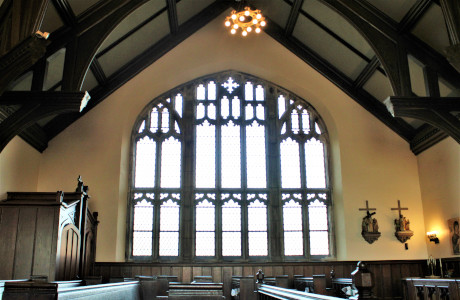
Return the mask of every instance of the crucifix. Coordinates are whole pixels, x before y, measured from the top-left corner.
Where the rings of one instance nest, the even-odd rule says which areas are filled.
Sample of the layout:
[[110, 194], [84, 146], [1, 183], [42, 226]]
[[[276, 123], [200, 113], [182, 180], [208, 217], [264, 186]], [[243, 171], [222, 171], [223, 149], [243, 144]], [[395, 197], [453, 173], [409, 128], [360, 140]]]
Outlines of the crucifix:
[[402, 216], [401, 211], [404, 210], [408, 210], [408, 208], [402, 208], [400, 205], [400, 200], [398, 200], [398, 207], [396, 208], [391, 208], [391, 210], [398, 210], [399, 212], [399, 216]]
[[368, 212], [371, 211], [376, 211], [376, 208], [369, 208], [368, 204], [368, 200], [366, 200], [366, 208], [359, 208], [359, 211], [366, 211], [368, 217], [369, 217], [376, 213], [377, 212], [372, 213], [372, 214]]
[[376, 208], [369, 208], [368, 200], [366, 200], [366, 208], [360, 208], [357, 210], [362, 211], [366, 211], [366, 215], [367, 216], [363, 217], [362, 224], [362, 229], [361, 234], [366, 241], [371, 244], [375, 241], [380, 237], [380, 232], [377, 230], [379, 229], [377, 219], [371, 217], [376, 214], [376, 212], [370, 213], [370, 211], [376, 211]]
[[398, 239], [399, 241], [403, 243], [407, 241], [413, 234], [413, 232], [409, 229], [410, 221], [403, 216], [401, 211], [404, 210], [408, 210], [408, 208], [401, 207], [400, 202], [400, 200], [398, 200], [398, 207], [396, 208], [391, 208], [391, 210], [397, 210], [398, 212], [398, 218], [394, 220], [395, 230], [395, 235]]

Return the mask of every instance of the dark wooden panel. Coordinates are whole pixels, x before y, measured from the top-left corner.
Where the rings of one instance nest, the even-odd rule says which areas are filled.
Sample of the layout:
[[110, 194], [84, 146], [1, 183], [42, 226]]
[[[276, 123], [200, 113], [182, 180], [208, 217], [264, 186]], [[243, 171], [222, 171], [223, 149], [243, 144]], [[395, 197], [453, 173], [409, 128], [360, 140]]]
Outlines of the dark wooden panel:
[[223, 267], [222, 274], [223, 278], [222, 282], [223, 282], [224, 297], [225, 295], [226, 299], [231, 299], [231, 281], [232, 281], [231, 277], [236, 274], [233, 274], [233, 268], [231, 267]]
[[192, 268], [193, 278], [196, 276], [200, 276], [204, 275], [202, 273], [202, 267], [195, 267], [195, 266]]
[[231, 275], [236, 276], [242, 276], [243, 274], [243, 267], [241, 266], [234, 266], [233, 269], [233, 274]]
[[141, 270], [141, 274], [139, 275], [148, 276], [152, 276], [152, 271], [150, 266], [142, 266]]
[[222, 282], [223, 279], [222, 274], [222, 268], [220, 267], [212, 267], [212, 272], [213, 280], [216, 282]]
[[304, 275], [303, 272], [303, 267], [301, 266], [294, 266], [294, 275]]
[[253, 268], [250, 266], [244, 266], [243, 268], [243, 272], [242, 276], [248, 276], [253, 275], [255, 274]]
[[182, 268], [180, 267], [172, 267], [172, 270], [171, 275], [173, 276], [177, 276], [178, 280], [181, 281], [182, 275]]
[[[132, 276], [134, 277], [140, 275], [141, 275], [142, 271], [142, 270], [141, 266], [135, 265], [137, 266], [133, 266], [132, 269]], [[102, 275], [101, 273], [100, 275]]]
[[18, 230], [16, 244], [16, 249], [14, 265], [14, 270], [13, 279], [20, 279], [29, 278], [31, 274], [32, 270], [33, 257], [34, 249], [34, 243], [36, 223], [37, 209], [35, 208], [30, 208], [21, 208], [19, 214]]
[[210, 267], [203, 267], [202, 270], [202, 275], [205, 276], [212, 276], [212, 268]]
[[159, 266], [153, 266], [152, 268], [151, 266], [151, 271], [150, 271], [152, 276], [159, 275], [170, 275], [168, 274], [163, 274], [162, 272], [162, 268]]
[[53, 244], [54, 228], [54, 208], [46, 207], [39, 207], [38, 210], [37, 215], [34, 257], [32, 272], [35, 275], [46, 275], [50, 278], [54, 279], [55, 257], [55, 250], [51, 252], [51, 249], [56, 248], [56, 243]]
[[313, 274], [313, 266], [309, 265], [307, 265], [303, 267], [303, 274], [299, 274], [299, 275], [303, 275], [307, 277], [311, 277]]
[[394, 298], [400, 295], [402, 295], [402, 287], [400, 283], [401, 275], [401, 265], [397, 264], [392, 264], [391, 267], [391, 271], [392, 291], [392, 297]]
[[191, 282], [192, 280], [192, 268], [190, 267], [184, 267], [183, 270], [182, 276], [182, 280], [180, 281], [185, 282]]
[[15, 246], [17, 234], [17, 227], [19, 215], [19, 208], [12, 207], [10, 208], [0, 208], [0, 234], [2, 241], [5, 246], [0, 248], [0, 265], [3, 267], [0, 267], [0, 280], [4, 280], [13, 278], [13, 269], [15, 250]]
[[382, 282], [382, 292], [378, 295], [382, 295], [386, 298], [387, 298], [391, 299], [393, 295], [392, 294], [392, 280], [391, 267], [389, 264], [385, 264], [381, 266], [381, 276], [379, 281]]

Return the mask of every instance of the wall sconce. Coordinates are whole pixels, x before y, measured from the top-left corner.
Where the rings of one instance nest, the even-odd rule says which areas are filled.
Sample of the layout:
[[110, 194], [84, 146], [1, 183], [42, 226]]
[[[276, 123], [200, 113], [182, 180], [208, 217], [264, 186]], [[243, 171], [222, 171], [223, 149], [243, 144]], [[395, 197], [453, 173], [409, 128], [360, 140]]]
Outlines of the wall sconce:
[[439, 239], [437, 237], [437, 232], [435, 231], [431, 232], [427, 232], [427, 237], [429, 238], [430, 242], [435, 242], [433, 243], [437, 244], [439, 243]]

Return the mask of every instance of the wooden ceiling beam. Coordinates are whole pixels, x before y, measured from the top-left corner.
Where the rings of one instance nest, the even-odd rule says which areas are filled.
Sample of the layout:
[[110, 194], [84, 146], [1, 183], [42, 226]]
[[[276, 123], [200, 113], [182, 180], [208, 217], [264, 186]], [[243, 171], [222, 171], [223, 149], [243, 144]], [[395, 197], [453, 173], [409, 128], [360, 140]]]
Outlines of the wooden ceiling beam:
[[177, 9], [176, 0], [166, 0], [167, 3], [168, 15], [170, 30], [171, 34], [173, 35], [177, 33], [178, 31], [179, 24], [178, 20]]
[[66, 25], [72, 27], [76, 25], [77, 23], [76, 17], [70, 5], [67, 0], [51, 0], [54, 5], [59, 15]]
[[456, 112], [460, 111], [460, 97], [395, 97], [391, 96], [384, 101], [385, 104], [389, 112], [395, 117], [406, 117], [415, 118], [426, 122], [442, 130], [460, 143], [460, 120], [449, 112]]
[[430, 7], [432, 3], [432, 0], [418, 0], [410, 9], [402, 19], [399, 24], [399, 32], [410, 32], [411, 30]]
[[362, 88], [366, 82], [367, 82], [377, 69], [380, 65], [380, 63], [377, 57], [375, 55], [372, 59], [361, 72], [353, 83], [356, 88]]
[[290, 13], [288, 19], [286, 23], [285, 30], [285, 34], [287, 35], [291, 35], [293, 31], [299, 15], [299, 12], [302, 6], [304, 0], [295, 0], [290, 11]]
[[44, 129], [50, 139], [58, 134], [68, 126], [102, 101], [113, 92], [139, 73], [164, 55], [194, 33], [221, 14], [232, 5], [230, 1], [216, 1], [199, 13], [180, 26], [176, 35], [170, 35], [164, 38], [128, 63], [124, 67], [113, 74], [108, 78], [105, 85], [97, 87], [90, 92], [92, 98], [87, 107], [82, 114], [75, 113], [58, 116], [45, 125]]
[[10, 115], [0, 123], [0, 153], [4, 148], [16, 135], [20, 134], [26, 129], [41, 119], [51, 115], [73, 112], [80, 112], [88, 100], [89, 96], [86, 92], [68, 93], [62, 92], [5, 92], [0, 98], [0, 104], [5, 105], [19, 104], [21, 107]]
[[447, 58], [452, 66], [460, 73], [460, 2], [457, 0], [440, 0], [440, 2], [446, 25], [450, 42], [450, 46], [446, 50], [446, 54]]
[[269, 22], [265, 30], [266, 33], [282, 44], [289, 50], [320, 73], [337, 86], [358, 103], [381, 121], [407, 141], [409, 141], [413, 138], [415, 131], [411, 126], [401, 119], [397, 119], [393, 118], [382, 103], [376, 99], [363, 89], [357, 88], [351, 80], [310, 49], [293, 37], [286, 37], [283, 29], [273, 22]]

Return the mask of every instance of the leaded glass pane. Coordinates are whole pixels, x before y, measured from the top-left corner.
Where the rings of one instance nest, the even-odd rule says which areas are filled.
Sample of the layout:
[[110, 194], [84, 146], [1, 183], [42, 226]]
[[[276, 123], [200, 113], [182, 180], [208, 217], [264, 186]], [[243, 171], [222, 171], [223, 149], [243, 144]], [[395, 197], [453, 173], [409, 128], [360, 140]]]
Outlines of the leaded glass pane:
[[199, 103], [197, 106], [196, 111], [196, 119], [199, 120], [204, 118], [205, 116], [205, 107], [203, 103]]
[[253, 99], [253, 87], [252, 83], [248, 82], [245, 85], [245, 100], [252, 101]]
[[241, 165], [240, 130], [240, 126], [234, 124], [231, 120], [228, 124], [221, 127], [221, 138], [222, 142], [221, 153], [221, 163], [222, 185], [223, 188], [237, 188], [241, 187]]
[[325, 188], [326, 186], [325, 168], [324, 153], [324, 146], [322, 142], [313, 138], [306, 142], [305, 147], [305, 160], [306, 168], [307, 188]]
[[283, 188], [301, 188], [300, 165], [299, 147], [298, 143], [290, 138], [288, 138], [281, 143], [281, 179]]
[[170, 137], [162, 143], [161, 162], [161, 187], [166, 188], [179, 188], [181, 181], [181, 142], [174, 138], [175, 137]]
[[258, 106], [257, 104], [256, 111], [256, 115], [259, 120], [264, 120], [265, 118], [265, 109], [263, 105], [259, 104]]
[[298, 134], [299, 132], [299, 116], [297, 111], [295, 110], [293, 110], [291, 114], [291, 129], [294, 134]]
[[162, 256], [178, 256], [179, 252], [179, 232], [160, 232], [159, 241], [159, 255]]
[[254, 116], [254, 109], [252, 105], [251, 104], [247, 104], [245, 108], [246, 121], [247, 120], [249, 120], [253, 118]]
[[221, 100], [221, 115], [223, 119], [227, 119], [228, 118], [230, 114], [229, 107], [229, 100], [225, 95]]
[[283, 95], [280, 95], [278, 98], [278, 116], [280, 119], [286, 110], [286, 106], [285, 102], [286, 100]]
[[154, 187], [155, 183], [155, 173], [156, 151], [156, 142], [148, 137], [144, 137], [136, 143], [136, 152], [135, 179], [135, 187]]
[[248, 234], [249, 252], [249, 256], [267, 256], [268, 254], [268, 245], [267, 232], [249, 232]]
[[309, 219], [309, 229], [312, 230], [328, 230], [328, 223], [327, 206], [321, 202], [317, 200], [315, 200], [315, 201], [308, 205]]
[[196, 238], [196, 242], [195, 246], [196, 256], [215, 256], [215, 205], [205, 199], [196, 205], [195, 210], [195, 218]]
[[153, 205], [145, 200], [140, 201], [142, 202], [137, 203], [134, 207], [134, 220], [133, 229], [136, 231], [151, 231], [153, 228]]
[[197, 100], [205, 100], [205, 88], [203, 84], [200, 84], [197, 88]]
[[230, 200], [222, 206], [222, 230], [225, 231], [241, 231], [241, 206], [237, 203], [232, 200]]
[[310, 126], [309, 115], [308, 111], [304, 109], [303, 111], [302, 109], [301, 117], [302, 125], [302, 129], [305, 134], [308, 134], [310, 130]]
[[284, 239], [284, 245], [285, 255], [289, 256], [294, 255], [303, 255], [303, 243], [302, 220], [302, 206], [294, 200], [291, 200], [283, 205], [283, 217]]
[[235, 119], [239, 118], [240, 114], [240, 101], [238, 97], [234, 97], [232, 100], [232, 115]]
[[212, 103], [208, 105], [208, 116], [210, 119], [215, 120], [216, 118], [216, 106]]
[[264, 90], [262, 86], [260, 85], [258, 85], [256, 89], [256, 100], [259, 101], [263, 101], [264, 99]]
[[212, 81], [208, 83], [208, 100], [216, 100], [216, 83], [215, 85], [214, 81]]
[[261, 125], [254, 121], [251, 125], [246, 127], [246, 143], [247, 165], [247, 184], [248, 188], [266, 188], [266, 168], [265, 135], [265, 127]]
[[222, 88], [223, 87], [231, 94], [238, 86], [239, 88], [239, 84], [232, 79], [232, 77], [229, 77], [227, 81], [222, 84]]
[[180, 206], [176, 203], [171, 200], [167, 200], [169, 201], [163, 203], [160, 207], [160, 231], [179, 231], [179, 210]]
[[148, 256], [152, 255], [152, 232], [142, 232], [134, 231], [133, 234], [133, 256]]
[[169, 110], [166, 108], [165, 107], [162, 111], [162, 115], [161, 128], [162, 132], [168, 132], [169, 130], [169, 117], [170, 119]]
[[267, 207], [265, 203], [261, 202], [257, 200], [248, 205], [248, 230], [251, 231], [267, 231]]
[[225, 256], [241, 256], [241, 232], [223, 232], [222, 235], [222, 255]]
[[215, 126], [210, 124], [206, 120], [203, 124], [196, 126], [196, 166], [195, 183], [197, 188], [215, 188], [215, 148], [216, 150], [215, 141]]
[[198, 256], [215, 256], [215, 233], [213, 232], [196, 232], [196, 236], [195, 255]]
[[321, 134], [321, 130], [317, 123], [315, 123], [315, 130], [317, 134]]
[[300, 230], [300, 232], [285, 232], [284, 235], [284, 252], [285, 256], [290, 256], [303, 255], [303, 234]]
[[157, 107], [154, 107], [151, 112], [151, 118], [150, 131], [152, 132], [156, 132], [158, 130], [159, 120], [159, 113]]
[[195, 215], [196, 219], [196, 231], [215, 231], [215, 205], [210, 202], [206, 200], [203, 201], [196, 205], [196, 211]]
[[328, 232], [326, 231], [310, 231], [310, 254], [313, 255], [329, 255], [329, 251]]
[[175, 109], [177, 113], [178, 113], [181, 118], [182, 116], [182, 111], [183, 99], [181, 94], [177, 94], [175, 98]]

